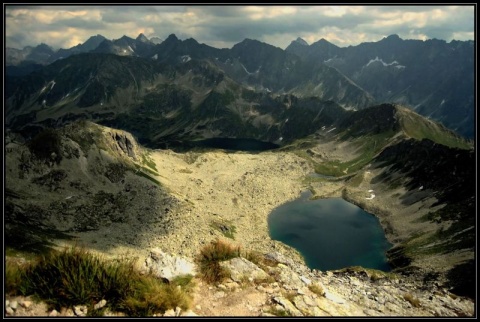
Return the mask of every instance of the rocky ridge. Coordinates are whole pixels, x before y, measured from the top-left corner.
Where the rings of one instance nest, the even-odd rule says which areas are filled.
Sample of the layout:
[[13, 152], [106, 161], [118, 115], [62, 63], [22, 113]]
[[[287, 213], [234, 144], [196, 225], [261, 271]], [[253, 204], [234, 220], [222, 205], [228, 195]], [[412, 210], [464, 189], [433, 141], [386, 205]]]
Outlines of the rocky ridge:
[[[159, 312], [154, 316], [306, 316], [377, 316], [390, 317], [406, 316], [413, 317], [470, 317], [474, 315], [474, 302], [466, 298], [456, 296], [434, 283], [412, 279], [400, 275], [356, 267], [324, 272], [311, 269], [277, 252], [263, 254], [263, 258], [269, 261], [269, 265], [255, 264], [244, 258], [235, 258], [222, 264], [230, 270], [230, 277], [221, 283], [214, 285], [207, 284], [198, 278], [193, 279], [195, 283], [194, 300], [191, 310], [183, 311], [178, 309]], [[6, 316], [85, 316], [87, 307], [79, 305], [70, 310], [66, 308], [58, 312], [54, 310], [49, 311], [43, 303], [34, 303], [30, 298], [6, 298]], [[157, 249], [152, 249], [150, 255], [138, 261], [145, 271], [153, 267], [158, 277], [172, 277], [178, 262], [193, 263], [193, 259], [169, 255]], [[106, 300], [101, 300], [94, 308], [100, 308], [106, 305]], [[117, 312], [107, 312], [106, 316], [119, 316]], [[187, 270], [179, 269], [175, 274], [186, 274]], [[167, 276], [160, 272], [168, 272]]]

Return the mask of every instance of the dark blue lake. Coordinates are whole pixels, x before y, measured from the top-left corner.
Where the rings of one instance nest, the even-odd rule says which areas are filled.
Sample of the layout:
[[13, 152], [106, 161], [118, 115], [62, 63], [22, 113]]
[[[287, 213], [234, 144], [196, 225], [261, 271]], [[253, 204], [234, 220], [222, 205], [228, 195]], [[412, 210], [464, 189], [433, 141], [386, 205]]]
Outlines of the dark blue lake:
[[271, 238], [282, 242], [298, 250], [303, 256], [308, 267], [312, 269], [318, 269], [323, 271], [338, 269], [350, 266], [359, 266], [387, 271], [391, 270], [385, 255], [386, 251], [392, 246], [386, 239], [382, 228], [377, 218], [358, 207], [340, 198], [309, 200], [311, 193], [308, 191], [303, 193], [299, 199], [287, 203], [276, 208], [268, 217], [268, 224]]

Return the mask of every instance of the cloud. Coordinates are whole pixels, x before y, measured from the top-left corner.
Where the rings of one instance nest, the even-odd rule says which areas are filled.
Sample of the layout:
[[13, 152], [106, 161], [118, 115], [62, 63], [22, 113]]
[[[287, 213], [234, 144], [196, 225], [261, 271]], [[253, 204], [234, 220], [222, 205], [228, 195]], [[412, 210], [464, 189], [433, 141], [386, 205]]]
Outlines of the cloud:
[[68, 48], [72, 43], [85, 42], [91, 35], [101, 34], [110, 39], [117, 39], [124, 35], [134, 38], [142, 31], [147, 37], [157, 36], [164, 39], [173, 32], [181, 39], [192, 37], [202, 43], [217, 47], [230, 47], [246, 38], [255, 39], [283, 48], [299, 36], [312, 43], [324, 38], [339, 46], [355, 45], [367, 41], [377, 41], [391, 34], [397, 34], [404, 39], [438, 38], [448, 41], [473, 39], [475, 26], [474, 6], [359, 6], [343, 5], [327, 6], [323, 5], [311, 6], [154, 6], [129, 6], [121, 5], [105, 6], [89, 5], [59, 6], [5, 5], [5, 45], [18, 48], [45, 42], [56, 48]]

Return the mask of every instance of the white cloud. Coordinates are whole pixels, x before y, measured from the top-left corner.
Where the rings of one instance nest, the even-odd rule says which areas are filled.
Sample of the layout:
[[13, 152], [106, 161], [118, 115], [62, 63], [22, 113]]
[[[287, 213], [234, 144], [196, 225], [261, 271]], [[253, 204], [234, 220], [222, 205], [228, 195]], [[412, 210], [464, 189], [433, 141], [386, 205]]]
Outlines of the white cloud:
[[367, 41], [378, 41], [386, 35], [396, 34], [405, 39], [439, 38], [448, 41], [474, 39], [474, 6], [352, 6], [348, 5], [332, 6], [319, 5], [315, 6], [87, 6], [12, 6], [6, 5], [5, 36], [6, 46], [21, 47], [45, 42], [55, 47], [66, 47], [86, 41], [92, 35], [101, 34], [110, 39], [117, 39], [124, 35], [134, 38], [140, 33], [150, 36], [156, 35], [164, 39], [173, 32], [181, 39], [192, 37], [199, 41], [215, 47], [230, 47], [246, 38], [257, 39], [285, 49], [293, 39], [299, 36], [312, 43], [324, 38], [339, 46], [355, 45]]

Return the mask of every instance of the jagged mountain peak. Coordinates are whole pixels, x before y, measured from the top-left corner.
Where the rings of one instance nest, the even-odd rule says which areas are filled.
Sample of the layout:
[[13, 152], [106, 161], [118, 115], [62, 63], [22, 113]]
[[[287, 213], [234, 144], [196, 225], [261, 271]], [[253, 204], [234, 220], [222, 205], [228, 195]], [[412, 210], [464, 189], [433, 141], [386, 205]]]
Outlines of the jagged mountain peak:
[[159, 44], [160, 44], [164, 41], [160, 38], [155, 36], [150, 38], [150, 42], [151, 42], [156, 45]]
[[146, 42], [150, 42], [150, 40], [142, 33], [140, 33], [136, 39], [137, 41]]
[[383, 38], [382, 41], [397, 41], [402, 40], [397, 34], [393, 34]]
[[324, 38], [321, 38], [321, 39], [311, 45], [311, 47], [315, 47], [328, 48], [330, 47], [335, 48], [339, 48], [339, 47], [333, 44]]
[[300, 37], [296, 37], [298, 38], [292, 42], [295, 42], [301, 45], [309, 46], [309, 45], [305, 40]]
[[177, 41], [179, 40], [177, 36], [173, 33], [171, 34], [166, 38], [165, 42], [170, 41]]

